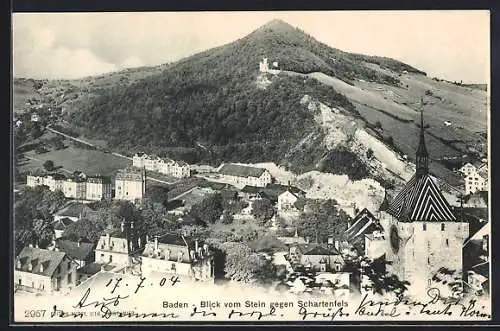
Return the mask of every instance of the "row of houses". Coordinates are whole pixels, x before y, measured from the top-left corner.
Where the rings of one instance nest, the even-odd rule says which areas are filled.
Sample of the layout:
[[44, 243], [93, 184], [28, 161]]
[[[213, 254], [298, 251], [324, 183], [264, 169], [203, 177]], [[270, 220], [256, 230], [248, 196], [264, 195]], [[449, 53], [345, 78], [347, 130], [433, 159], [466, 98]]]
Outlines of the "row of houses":
[[61, 190], [64, 193], [65, 197], [69, 198], [85, 200], [94, 200], [110, 199], [112, 196], [112, 185], [110, 177], [100, 176], [76, 176], [69, 178], [61, 174], [39, 175], [33, 175], [31, 174], [27, 176], [27, 186], [32, 187], [44, 185], [49, 187], [51, 191]]
[[30, 292], [48, 292], [71, 291], [92, 277], [98, 277], [102, 273], [127, 270], [138, 271], [138, 274], [145, 277], [153, 275], [176, 275], [186, 280], [210, 282], [214, 280], [213, 255], [207, 244], [200, 244], [197, 239], [191, 240], [181, 235], [170, 233], [158, 234], [144, 237], [136, 235], [133, 231], [133, 223], [122, 223], [121, 229], [115, 229], [105, 230], [97, 243], [90, 243], [79, 241], [73, 241], [62, 238], [56, 239], [45, 249], [30, 245], [24, 248], [15, 259], [16, 266], [14, 272], [14, 284], [17, 289]]
[[65, 197], [74, 199], [95, 201], [113, 198], [123, 200], [128, 200], [134, 202], [143, 198], [145, 194], [146, 178], [146, 174], [144, 170], [139, 170], [131, 168], [125, 168], [118, 171], [115, 177], [114, 190], [113, 196], [113, 185], [110, 177], [104, 176], [87, 176], [81, 173], [70, 178], [58, 173], [46, 175], [35, 175], [31, 174], [27, 176], [27, 186], [32, 187], [44, 185], [48, 187], [51, 191], [59, 190], [63, 192]]
[[159, 157], [153, 156], [148, 155], [144, 153], [138, 153], [133, 156], [133, 166], [139, 168], [144, 168], [150, 171], [155, 171], [166, 175], [170, 175], [179, 178], [186, 178], [191, 176], [191, 172], [190, 167], [186, 162], [182, 161], [177, 161], [170, 159], [163, 159]]

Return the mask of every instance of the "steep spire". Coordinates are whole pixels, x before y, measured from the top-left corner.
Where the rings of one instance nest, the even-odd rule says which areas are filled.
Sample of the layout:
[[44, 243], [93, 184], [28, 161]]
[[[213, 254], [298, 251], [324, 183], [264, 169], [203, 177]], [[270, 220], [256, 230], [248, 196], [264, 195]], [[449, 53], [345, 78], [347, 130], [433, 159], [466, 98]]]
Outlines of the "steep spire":
[[428, 154], [425, 143], [424, 131], [423, 108], [424, 102], [423, 104], [423, 97], [421, 100], [420, 116], [421, 114], [420, 135], [420, 139], [416, 154], [416, 175], [418, 179], [428, 173]]

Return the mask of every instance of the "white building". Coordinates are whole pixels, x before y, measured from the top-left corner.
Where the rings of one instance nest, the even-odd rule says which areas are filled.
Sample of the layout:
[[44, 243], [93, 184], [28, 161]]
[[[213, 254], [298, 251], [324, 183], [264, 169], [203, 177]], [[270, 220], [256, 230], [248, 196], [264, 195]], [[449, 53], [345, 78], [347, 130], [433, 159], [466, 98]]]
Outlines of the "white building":
[[90, 177], [87, 177], [86, 184], [86, 200], [95, 200], [110, 199], [112, 196], [112, 186], [110, 178], [106, 177], [98, 176], [94, 176]]
[[259, 64], [259, 71], [264, 73], [267, 72], [268, 72], [269, 68], [268, 60], [267, 58], [263, 58], [263, 59]]
[[163, 159], [158, 157], [152, 156], [142, 153], [138, 153], [133, 156], [133, 166], [139, 168], [145, 168], [146, 170], [159, 172], [163, 174], [170, 175], [179, 178], [186, 178], [191, 176], [190, 168], [188, 164], [182, 161], [176, 161], [169, 159]]
[[189, 241], [182, 235], [168, 233], [160, 236], [155, 236], [152, 240], [148, 240], [145, 248], [141, 256], [142, 263], [141, 268], [143, 277], [154, 273], [165, 274], [174, 274], [183, 276], [194, 279], [205, 281], [213, 281], [212, 255], [208, 248], [208, 245], [199, 246], [197, 240], [193, 242]]
[[95, 262], [102, 264], [107, 264], [115, 266], [125, 266], [129, 264], [129, 255], [144, 247], [144, 241], [134, 233], [133, 223], [127, 223], [129, 224], [122, 223], [121, 229], [114, 229], [106, 230], [99, 240], [95, 249]]
[[86, 198], [86, 181], [78, 178], [70, 179], [63, 180], [62, 185], [63, 192], [65, 196], [65, 197], [69, 198], [85, 200]]
[[479, 191], [488, 191], [488, 168], [486, 164], [478, 168], [470, 170], [465, 177], [465, 190], [466, 194], [470, 194]]
[[300, 211], [295, 207], [295, 204], [299, 198], [305, 198], [305, 193], [298, 189], [291, 187], [284, 192], [278, 195], [277, 209], [279, 213], [288, 212], [296, 212]]
[[464, 175], [464, 177], [465, 177], [474, 172], [477, 172], [477, 167], [470, 163], [467, 163], [461, 167], [458, 171]]
[[133, 202], [140, 200], [144, 197], [146, 185], [146, 176], [145, 171], [136, 170], [130, 169], [120, 169], [115, 178], [115, 197], [116, 199], [132, 201]]
[[32, 292], [46, 292], [50, 293], [55, 291], [70, 290], [75, 287], [77, 264], [65, 253], [61, 251], [54, 251], [32, 247], [30, 245], [22, 250], [15, 260], [14, 279], [14, 286], [21, 290]]
[[244, 186], [246, 185], [260, 187], [265, 187], [272, 182], [272, 178], [270, 173], [266, 169], [247, 166], [234, 164], [224, 164], [219, 170], [220, 179], [228, 182], [233, 185]]

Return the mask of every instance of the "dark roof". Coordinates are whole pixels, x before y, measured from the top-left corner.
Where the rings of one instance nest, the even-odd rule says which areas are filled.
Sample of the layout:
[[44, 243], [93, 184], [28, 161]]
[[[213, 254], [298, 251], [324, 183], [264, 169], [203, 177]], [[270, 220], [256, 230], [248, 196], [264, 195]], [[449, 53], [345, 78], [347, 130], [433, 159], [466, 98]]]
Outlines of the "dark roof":
[[178, 234], [172, 233], [167, 233], [160, 235], [158, 238], [158, 242], [164, 244], [174, 245], [179, 246], [184, 246], [189, 245], [184, 237], [184, 236]]
[[219, 171], [220, 174], [241, 177], [255, 177], [259, 178], [266, 170], [262, 168], [251, 167], [242, 165], [230, 164], [224, 164]]
[[488, 204], [488, 191], [478, 191], [476, 192], [468, 195], [465, 199], [465, 203], [468, 204], [471, 199], [475, 199], [479, 198], [480, 199], [486, 204]]
[[356, 215], [352, 221], [351, 226], [345, 231], [346, 239], [349, 241], [353, 240], [357, 237], [372, 233], [377, 230], [383, 230], [379, 223], [379, 221], [368, 209], [364, 208], [363, 210]]
[[266, 189], [272, 190], [276, 192], [279, 195], [287, 191], [289, 191], [293, 194], [298, 195], [305, 195], [304, 191], [294, 186], [288, 185], [277, 184], [273, 183], [270, 183], [266, 185]]
[[67, 226], [75, 222], [73, 221], [67, 217], [65, 217], [63, 218], [58, 220], [53, 223], [53, 226], [54, 230], [65, 230]]
[[490, 277], [489, 273], [490, 269], [489, 262], [484, 262], [472, 267], [472, 270], [478, 274], [488, 278]]
[[90, 275], [96, 274], [97, 272], [101, 271], [101, 264], [94, 262], [90, 263], [85, 264], [82, 268], [77, 269], [77, 273], [83, 274]]
[[85, 215], [86, 213], [93, 212], [93, 210], [85, 204], [77, 202], [72, 202], [65, 207], [57, 212], [56, 215], [71, 217], [78, 217], [81, 215], [79, 214]]
[[241, 190], [241, 192], [245, 193], [256, 194], [261, 192], [262, 190], [262, 188], [260, 187], [258, 187], [246, 185]]
[[72, 258], [78, 260], [86, 260], [93, 251], [94, 245], [91, 243], [84, 242], [80, 242], [80, 245], [76, 242], [69, 240], [60, 239], [56, 241], [56, 245], [59, 250], [68, 254]]
[[389, 207], [389, 201], [386, 189], [384, 192], [384, 198], [380, 206], [379, 207], [379, 211], [386, 211]]
[[[51, 277], [54, 273], [56, 269], [61, 263], [65, 257], [67, 253], [60, 251], [54, 251], [43, 249], [30, 247], [28, 246], [23, 249], [19, 255], [16, 260], [16, 270], [24, 271]], [[17, 261], [21, 261], [21, 266], [19, 269], [17, 266]], [[28, 267], [31, 262], [32, 268], [31, 272], [28, 269]], [[43, 265], [43, 271], [40, 269]]]
[[421, 221], [434, 221], [438, 222], [457, 221], [456, 217], [453, 213], [449, 204], [437, 186], [428, 174], [424, 174], [421, 176], [414, 175], [408, 182], [401, 192], [399, 192], [389, 205], [387, 212], [400, 221], [406, 222]]
[[338, 251], [335, 247], [327, 248], [320, 245], [313, 245], [312, 247], [308, 247], [303, 253], [303, 255], [339, 255]]
[[87, 182], [91, 183], [106, 184], [111, 184], [111, 178], [106, 176], [88, 176], [87, 178]]
[[117, 238], [126, 238], [126, 233], [122, 231], [120, 230], [122, 229], [116, 229], [112, 228], [114, 229], [105, 229], [102, 234], [101, 236], [105, 236], [109, 233], [110, 237]]

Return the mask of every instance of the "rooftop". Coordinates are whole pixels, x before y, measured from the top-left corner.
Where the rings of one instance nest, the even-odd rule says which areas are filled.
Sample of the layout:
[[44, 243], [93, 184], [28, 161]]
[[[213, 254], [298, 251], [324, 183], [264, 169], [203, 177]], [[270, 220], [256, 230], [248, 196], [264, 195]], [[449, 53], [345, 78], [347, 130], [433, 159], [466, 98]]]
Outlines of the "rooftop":
[[247, 166], [234, 164], [225, 164], [220, 168], [219, 172], [220, 174], [225, 175], [241, 177], [254, 177], [259, 178], [266, 170], [266, 169]]
[[89, 275], [93, 275], [101, 271], [101, 264], [94, 262], [90, 263], [85, 264], [83, 267], [82, 267], [77, 270], [77, 273]]
[[[21, 252], [17, 258], [16, 264], [18, 260], [21, 264], [19, 269], [17, 264], [16, 266], [16, 270], [24, 271], [51, 277], [54, 273], [63, 260], [67, 253], [60, 251], [53, 251], [44, 249], [36, 248], [31, 247], [27, 246]], [[31, 264], [32, 269], [29, 271], [29, 265]]]
[[70, 203], [56, 213], [55, 215], [59, 216], [74, 217], [80, 217], [80, 215], [84, 215], [87, 213], [92, 213], [93, 211], [90, 207], [85, 204], [78, 202], [70, 202]]
[[378, 230], [382, 231], [384, 229], [380, 225], [378, 220], [368, 209], [364, 208], [363, 210], [356, 215], [352, 221], [352, 225], [344, 232], [346, 236], [348, 241], [353, 240], [357, 237], [373, 233], [374, 231]]
[[75, 222], [70, 219], [71, 218], [65, 217], [64, 218], [57, 220], [52, 223], [54, 230], [57, 230], [64, 231], [68, 225], [69, 225]]
[[72, 258], [78, 260], [86, 260], [93, 251], [94, 246], [92, 243], [82, 242], [78, 243], [70, 240], [62, 239], [56, 240], [56, 246], [59, 250], [68, 254]]

